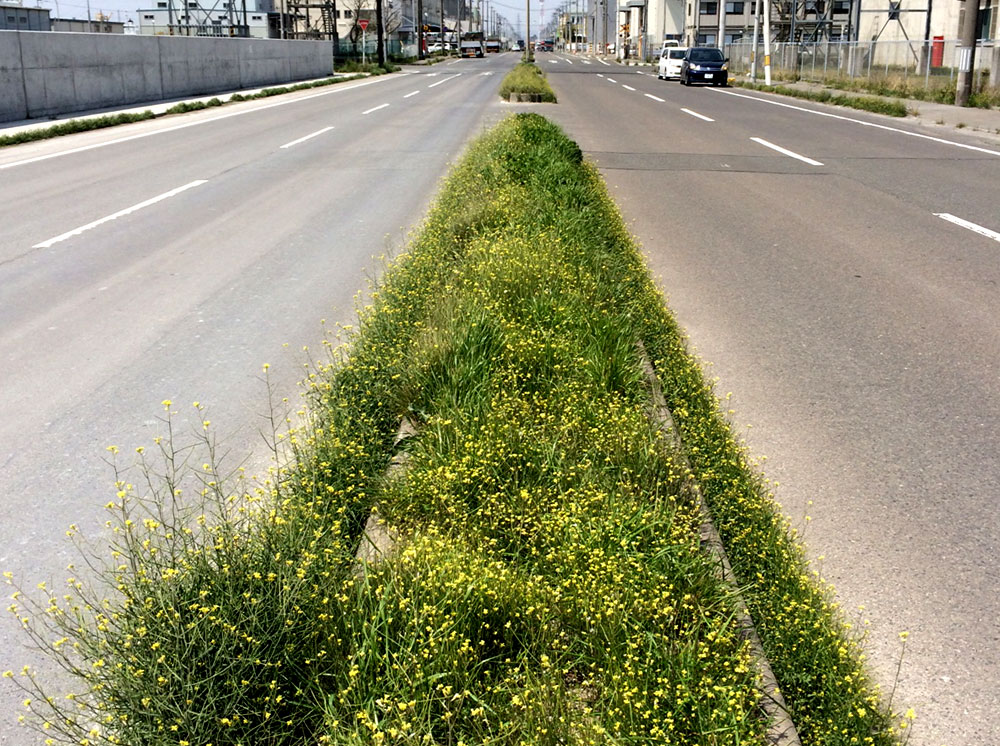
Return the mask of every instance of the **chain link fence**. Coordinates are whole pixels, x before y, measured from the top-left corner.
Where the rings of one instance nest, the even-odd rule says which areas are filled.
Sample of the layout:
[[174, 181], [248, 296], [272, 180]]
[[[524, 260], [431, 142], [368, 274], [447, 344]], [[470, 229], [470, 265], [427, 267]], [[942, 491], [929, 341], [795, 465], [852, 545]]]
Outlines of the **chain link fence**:
[[[910, 41], [836, 42], [832, 41], [789, 43], [772, 43], [771, 48], [771, 66], [773, 79], [781, 81], [798, 80], [830, 84], [853, 83], [852, 88], [897, 88], [903, 96], [907, 90], [923, 90], [928, 92], [954, 90], [958, 73], [960, 43], [956, 40], [936, 39], [930, 42]], [[978, 43], [975, 61], [975, 90], [1000, 86], [1000, 42], [986, 40]], [[754, 42], [748, 40], [727, 46], [731, 77], [747, 76], [751, 73], [754, 50]], [[763, 78], [763, 42], [757, 45], [757, 77]]]

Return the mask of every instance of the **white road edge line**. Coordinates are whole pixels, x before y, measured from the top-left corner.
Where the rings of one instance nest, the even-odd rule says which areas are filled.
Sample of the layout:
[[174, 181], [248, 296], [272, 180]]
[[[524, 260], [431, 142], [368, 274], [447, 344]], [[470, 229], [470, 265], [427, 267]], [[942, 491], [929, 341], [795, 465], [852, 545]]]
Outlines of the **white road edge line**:
[[665, 102], [665, 100], [652, 94], [646, 93], [644, 95], [649, 98], [661, 103]]
[[626, 84], [622, 84], [622, 87], [626, 89], [631, 91], [635, 91], [636, 89]]
[[334, 129], [334, 126], [329, 126], [280, 146], [280, 149], [285, 149], [289, 148]]
[[369, 109], [362, 112], [363, 115], [366, 115], [378, 110], [391, 106], [389, 103], [384, 103], [380, 105]]
[[57, 243], [82, 233], [103, 224], [125, 216], [161, 201], [208, 182], [205, 180], [196, 180], [187, 184], [154, 197], [95, 221], [34, 245], [34, 249], [48, 248]]
[[197, 119], [170, 127], [128, 136], [121, 138], [79, 147], [0, 165], [1, 170], [104, 147], [156, 135], [167, 133], [220, 120], [300, 102], [319, 97], [342, 92], [390, 80], [393, 76], [380, 76], [374, 80], [370, 80], [351, 85], [335, 85], [329, 90], [250, 108], [246, 108], [202, 119]]
[[458, 77], [462, 75], [462, 73], [458, 73], [451, 76], [442, 79], [426, 87], [428, 88], [432, 88], [442, 84]]
[[686, 108], [682, 108], [681, 111], [700, 119], [709, 122], [714, 122], [715, 120], [711, 118], [691, 110]]
[[823, 166], [824, 164], [808, 157], [801, 155], [758, 137], [750, 137], [751, 140], [787, 156], [815, 166]]
[[713, 87], [708, 88], [714, 92], [748, 99], [759, 102], [839, 120], [909, 136], [991, 155], [1000, 156], [1000, 151], [979, 147], [915, 132], [905, 130], [885, 125], [836, 114], [798, 106], [755, 96], [748, 95]]
[[947, 221], [994, 240], [1000, 242], [1000, 233], [991, 230], [979, 225], [947, 213], [934, 213], [934, 215]]

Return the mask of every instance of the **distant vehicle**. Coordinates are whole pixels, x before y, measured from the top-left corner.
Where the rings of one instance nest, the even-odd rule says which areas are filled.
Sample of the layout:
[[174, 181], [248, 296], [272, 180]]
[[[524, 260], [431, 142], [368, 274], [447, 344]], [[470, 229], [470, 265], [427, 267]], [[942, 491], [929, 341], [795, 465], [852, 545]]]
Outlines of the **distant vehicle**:
[[665, 46], [661, 51], [658, 63], [658, 78], [664, 80], [679, 78], [684, 57], [688, 48], [673, 46]]
[[679, 78], [682, 85], [689, 85], [693, 82], [702, 82], [717, 86], [726, 86], [728, 82], [728, 60], [720, 49], [712, 47], [691, 47], [686, 52], [682, 62]]
[[515, 52], [521, 52], [522, 50], [521, 46], [516, 42], [511, 46], [510, 51]]
[[487, 53], [499, 53], [501, 50], [501, 43], [499, 39], [487, 39], [485, 43]]
[[460, 55], [463, 57], [473, 57], [480, 58], [484, 57], [486, 50], [484, 46], [484, 42], [480, 39], [472, 38], [463, 38], [460, 44]]

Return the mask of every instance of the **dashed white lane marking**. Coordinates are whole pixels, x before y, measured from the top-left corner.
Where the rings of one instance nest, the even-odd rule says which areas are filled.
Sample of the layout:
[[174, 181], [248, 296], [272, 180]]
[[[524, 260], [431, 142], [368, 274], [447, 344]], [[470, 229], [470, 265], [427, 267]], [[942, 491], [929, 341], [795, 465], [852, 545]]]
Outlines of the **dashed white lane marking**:
[[280, 149], [285, 149], [289, 148], [334, 129], [334, 126], [329, 126], [280, 146]]
[[1000, 151], [980, 147], [901, 129], [885, 125], [827, 112], [798, 106], [778, 101], [748, 95], [713, 87], [708, 88], [712, 91], [747, 99], [763, 103], [804, 112], [811, 114], [839, 120], [909, 136], [991, 155], [1000, 156]]
[[665, 100], [652, 94], [646, 93], [644, 95], [649, 98], [661, 103], [665, 102]]
[[963, 219], [948, 213], [934, 213], [934, 215], [952, 223], [967, 229], [981, 235], [994, 240], [1000, 242], [1000, 233]]
[[825, 164], [789, 150], [758, 137], [750, 137], [751, 140], [787, 156], [815, 166], [821, 166]]
[[553, 64], [557, 64], [559, 61], [560, 60], [553, 59], [549, 59], [548, 62]]
[[385, 103], [378, 106], [369, 109], [362, 112], [363, 116], [379, 110], [390, 106], [390, 103]]
[[711, 118], [691, 110], [686, 108], [682, 108], [681, 111], [700, 119], [709, 122], [714, 122], [715, 120]]
[[460, 62], [462, 60], [460, 59], [445, 64], [448, 66], [456, 64]]
[[407, 98], [411, 97], [420, 93], [420, 91], [419, 90], [415, 90], [403, 96], [404, 99]]
[[346, 91], [390, 80], [394, 76], [386, 76], [350, 85], [335, 85], [329, 90], [249, 108], [242, 108], [215, 116], [199, 118], [177, 125], [131, 135], [124, 137], [60, 151], [0, 165], [0, 170], [6, 169], [91, 150], [179, 130], [220, 120], [274, 108]]
[[604, 74], [598, 73], [597, 72], [597, 77], [605, 78]]
[[432, 88], [454, 79], [462, 75], [462, 73], [457, 73], [436, 82], [426, 87]]
[[636, 89], [626, 84], [622, 84], [622, 87], [626, 89], [631, 91], [635, 91]]
[[602, 64], [608, 66], [611, 64], [601, 59], [598, 59], [597, 61]]
[[183, 186], [179, 187], [97, 220], [34, 245], [32, 248], [48, 248], [57, 243], [109, 222], [125, 216], [203, 184], [208, 180], [195, 180]]
[[604, 78], [609, 82], [613, 83], [617, 83], [618, 82], [614, 79], [609, 77]]
[[573, 63], [573, 61], [567, 58], [563, 58], [568, 64], [572, 65]]
[[593, 64], [590, 62], [592, 61], [587, 60], [581, 60], [582, 64], [587, 65]]
[[492, 71], [487, 71], [479, 73], [480, 76], [491, 76], [495, 73]]

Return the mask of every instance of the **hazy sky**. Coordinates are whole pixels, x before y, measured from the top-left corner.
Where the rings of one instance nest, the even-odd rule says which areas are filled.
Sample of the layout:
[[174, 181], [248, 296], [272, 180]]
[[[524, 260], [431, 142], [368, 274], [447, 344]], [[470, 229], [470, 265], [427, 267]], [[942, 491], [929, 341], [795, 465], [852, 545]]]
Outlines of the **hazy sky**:
[[[97, 13], [102, 12], [110, 16], [113, 21], [124, 21], [131, 19], [137, 22], [135, 11], [140, 8], [155, 7], [155, 0], [89, 0], [92, 16], [96, 17]], [[87, 19], [87, 0], [22, 0], [22, 4], [28, 7], [45, 7], [51, 9], [53, 17]], [[519, 19], [523, 31], [525, 12], [525, 4], [516, 0], [490, 0], [490, 5], [509, 20], [512, 25], [517, 25]], [[536, 0], [531, 0], [532, 29], [537, 29], [540, 17], [540, 11], [544, 12], [546, 21], [563, 0], [548, 0], [543, 4]], [[202, 0], [203, 4], [211, 5], [213, 0]], [[247, 6], [251, 8], [251, 0], [247, 0]]]

